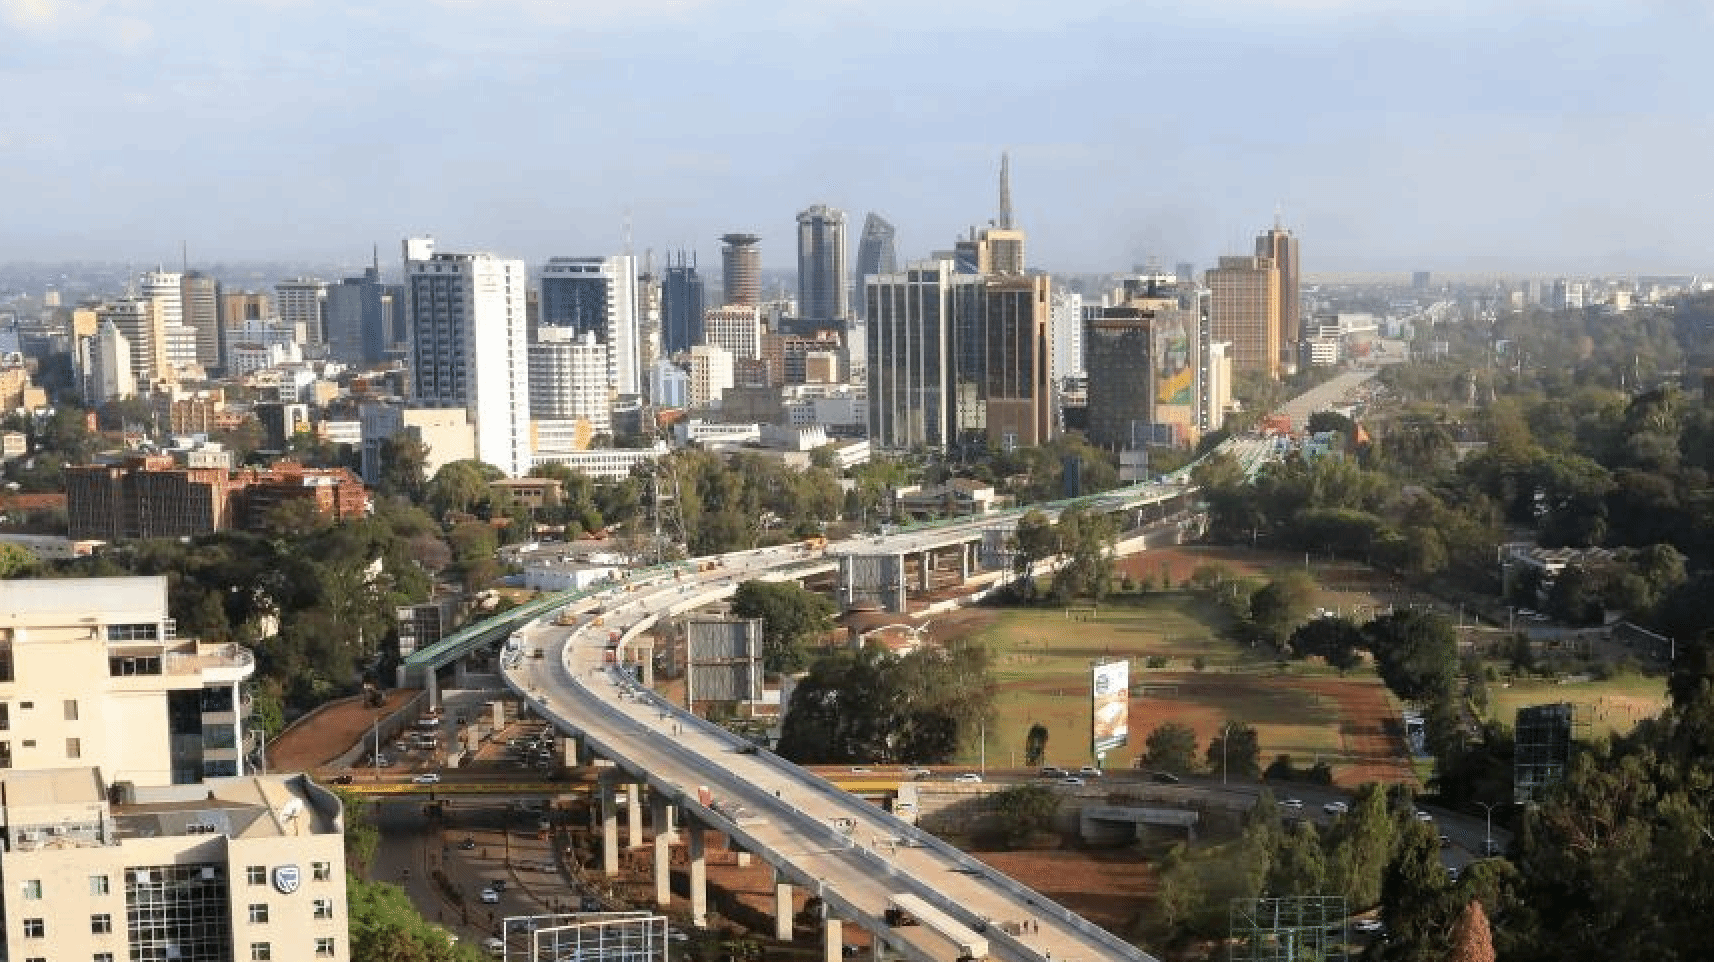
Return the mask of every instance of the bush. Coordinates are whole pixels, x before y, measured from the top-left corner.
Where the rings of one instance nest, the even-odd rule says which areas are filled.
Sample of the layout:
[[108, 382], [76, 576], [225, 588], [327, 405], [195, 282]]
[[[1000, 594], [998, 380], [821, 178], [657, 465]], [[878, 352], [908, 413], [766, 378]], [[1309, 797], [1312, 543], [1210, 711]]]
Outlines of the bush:
[[1170, 660], [1167, 656], [1158, 655], [1148, 656], [1145, 660], [1145, 667], [1151, 669], [1163, 669], [1169, 666]]

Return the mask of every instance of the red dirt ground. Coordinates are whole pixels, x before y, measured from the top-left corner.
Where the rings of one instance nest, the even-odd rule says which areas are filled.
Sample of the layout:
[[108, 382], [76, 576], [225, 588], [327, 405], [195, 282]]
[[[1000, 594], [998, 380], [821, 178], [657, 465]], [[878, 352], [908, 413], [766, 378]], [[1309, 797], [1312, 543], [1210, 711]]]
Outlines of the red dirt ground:
[[363, 695], [354, 695], [328, 704], [312, 719], [300, 723], [282, 733], [267, 745], [270, 771], [310, 772], [322, 767], [350, 748], [371, 729], [376, 719], [387, 717], [419, 692], [413, 688], [389, 691], [385, 705], [379, 710], [367, 707]]

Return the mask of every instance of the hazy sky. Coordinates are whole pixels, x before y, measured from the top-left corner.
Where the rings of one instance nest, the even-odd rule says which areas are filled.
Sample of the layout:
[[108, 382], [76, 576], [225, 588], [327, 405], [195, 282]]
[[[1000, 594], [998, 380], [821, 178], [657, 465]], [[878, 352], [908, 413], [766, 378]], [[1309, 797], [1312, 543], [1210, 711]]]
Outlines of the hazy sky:
[[433, 232], [447, 249], [480, 248], [527, 258], [617, 251], [629, 209], [637, 251], [684, 246], [717, 263], [719, 233], [740, 228], [762, 233], [766, 266], [792, 265], [794, 212], [817, 201], [847, 208], [854, 236], [865, 212], [876, 209], [898, 225], [901, 257], [919, 257], [994, 215], [998, 154], [1011, 150], [1017, 220], [1030, 232], [1030, 264], [1062, 272], [1119, 270], [1150, 256], [1166, 264], [1246, 251], [1278, 207], [1301, 240], [1305, 270], [1668, 270], [1712, 265], [1714, 128], [1708, 121], [1710, 5], [1700, 0], [404, 0], [0, 0], [0, 259], [175, 260], [181, 238], [200, 259], [361, 258], [375, 241], [394, 260], [403, 233]]

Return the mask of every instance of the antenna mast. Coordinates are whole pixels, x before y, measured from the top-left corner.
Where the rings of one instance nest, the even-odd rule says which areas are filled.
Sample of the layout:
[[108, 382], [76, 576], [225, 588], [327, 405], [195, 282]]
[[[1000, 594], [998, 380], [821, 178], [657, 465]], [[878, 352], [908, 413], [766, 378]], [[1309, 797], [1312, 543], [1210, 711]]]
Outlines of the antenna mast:
[[998, 227], [1002, 229], [1012, 229], [1013, 221], [1009, 173], [1009, 156], [1008, 152], [1002, 152], [999, 187], [999, 208]]

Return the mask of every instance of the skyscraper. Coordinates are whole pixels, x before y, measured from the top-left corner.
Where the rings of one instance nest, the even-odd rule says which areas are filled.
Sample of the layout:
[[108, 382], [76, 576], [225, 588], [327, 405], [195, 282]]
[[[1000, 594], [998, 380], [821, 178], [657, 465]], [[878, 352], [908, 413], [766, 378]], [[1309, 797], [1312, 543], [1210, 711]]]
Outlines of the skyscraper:
[[159, 301], [151, 297], [124, 298], [104, 304], [97, 309], [98, 325], [112, 324], [130, 350], [130, 370], [136, 390], [144, 390], [169, 377], [166, 340]]
[[982, 231], [980, 237], [986, 249], [985, 262], [979, 268], [980, 273], [1011, 275], [1023, 274], [1025, 270], [1025, 233], [1014, 225], [1009, 174], [1009, 155], [1003, 153], [1001, 157], [998, 217], [994, 225]]
[[724, 306], [756, 306], [760, 303], [761, 269], [759, 246], [760, 235], [746, 233], [729, 233], [722, 236], [722, 275], [724, 291]]
[[196, 331], [196, 361], [206, 369], [212, 369], [221, 365], [224, 354], [224, 326], [221, 315], [221, 284], [214, 278], [201, 272], [194, 271], [183, 274], [181, 287], [182, 322]]
[[1004, 450], [1043, 444], [1052, 438], [1056, 421], [1050, 377], [1052, 346], [1048, 333], [1051, 287], [1047, 276], [989, 275], [955, 290], [954, 304], [952, 385], [959, 442], [991, 445]]
[[919, 445], [943, 449], [952, 437], [949, 385], [954, 284], [969, 282], [956, 273], [950, 259], [909, 263], [902, 271], [866, 277], [867, 365], [870, 439], [880, 448], [903, 449]]
[[373, 364], [382, 361], [391, 342], [385, 305], [387, 286], [381, 283], [378, 266], [367, 267], [362, 276], [345, 279], [328, 287], [326, 301], [326, 334], [330, 357], [350, 364]]
[[1212, 340], [1231, 343], [1230, 359], [1234, 370], [1264, 371], [1271, 377], [1278, 378], [1281, 370], [1281, 287], [1278, 270], [1269, 258], [1223, 256], [1206, 275], [1210, 296], [1210, 320]]
[[327, 284], [319, 279], [300, 277], [280, 282], [275, 285], [275, 303], [279, 319], [290, 327], [301, 332], [302, 343], [324, 344], [325, 333], [324, 318]]
[[585, 421], [591, 435], [611, 432], [612, 395], [606, 382], [608, 348], [590, 332], [575, 334], [569, 327], [542, 327], [536, 342], [529, 345], [530, 404], [531, 416], [536, 421]]
[[705, 293], [704, 282], [698, 273], [693, 252], [689, 254], [681, 250], [677, 254], [676, 263], [672, 252], [668, 253], [667, 264], [662, 281], [662, 354], [671, 357], [703, 342], [703, 320], [705, 309]]
[[552, 257], [542, 270], [539, 327], [569, 327], [578, 334], [592, 333], [609, 347], [610, 385], [617, 394], [639, 394], [642, 385], [640, 362], [635, 257], [628, 254], [603, 257]]
[[897, 272], [895, 240], [896, 232], [893, 225], [876, 213], [871, 212], [866, 216], [857, 253], [853, 289], [856, 293], [855, 309], [859, 317], [866, 316], [866, 298], [864, 294], [866, 277]]
[[798, 316], [805, 328], [838, 328], [849, 315], [849, 298], [846, 286], [846, 216], [844, 211], [824, 205], [814, 205], [798, 214]]
[[464, 408], [476, 430], [476, 457], [512, 476], [525, 475], [531, 466], [529, 379], [525, 309], [526, 270], [522, 260], [502, 260], [488, 253], [436, 252], [432, 238], [409, 238], [403, 244], [410, 354], [409, 395], [419, 407]]
[[1256, 256], [1270, 260], [1277, 271], [1279, 288], [1278, 294], [1279, 310], [1278, 354], [1280, 366], [1287, 370], [1295, 370], [1298, 358], [1298, 344], [1302, 336], [1300, 312], [1300, 262], [1297, 239], [1276, 220], [1273, 227], [1256, 238]]

